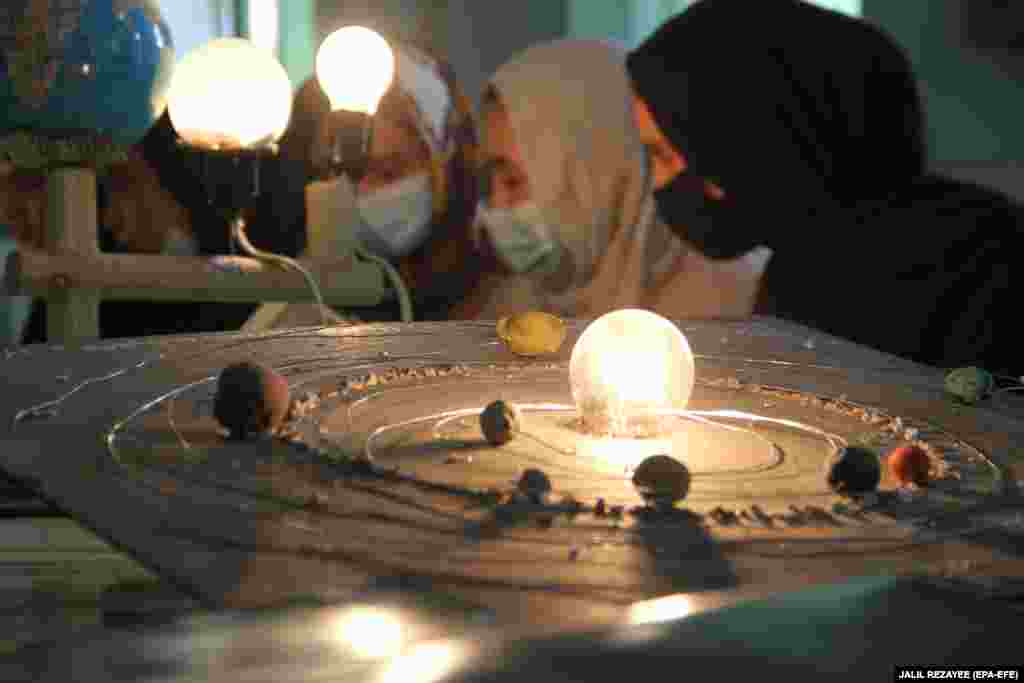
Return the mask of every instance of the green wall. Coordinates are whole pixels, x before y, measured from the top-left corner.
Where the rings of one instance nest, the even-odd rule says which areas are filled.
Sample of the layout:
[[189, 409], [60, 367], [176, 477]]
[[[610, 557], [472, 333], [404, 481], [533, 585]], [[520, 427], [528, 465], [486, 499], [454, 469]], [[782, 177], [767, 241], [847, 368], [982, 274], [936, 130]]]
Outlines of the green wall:
[[314, 74], [316, 52], [318, 45], [316, 25], [317, 17], [316, 0], [279, 0], [279, 58], [288, 73], [294, 87], [299, 87], [303, 82]]
[[[293, 86], [297, 88], [314, 73], [316, 51], [319, 45], [317, 33], [317, 0], [277, 0], [278, 8], [278, 38], [277, 55], [288, 74]], [[236, 35], [245, 37], [249, 35], [249, 5], [254, 2], [262, 2], [266, 0], [232, 0]]]
[[960, 162], [1011, 162], [1024, 160], [1024, 127], [1021, 123], [1021, 113], [1024, 108], [1024, 70], [1018, 62], [1015, 79], [1010, 66], [1003, 66], [965, 46], [961, 33], [961, 3], [950, 0], [864, 0], [864, 15], [889, 31], [909, 52], [920, 82], [928, 120], [930, 152], [933, 163]]

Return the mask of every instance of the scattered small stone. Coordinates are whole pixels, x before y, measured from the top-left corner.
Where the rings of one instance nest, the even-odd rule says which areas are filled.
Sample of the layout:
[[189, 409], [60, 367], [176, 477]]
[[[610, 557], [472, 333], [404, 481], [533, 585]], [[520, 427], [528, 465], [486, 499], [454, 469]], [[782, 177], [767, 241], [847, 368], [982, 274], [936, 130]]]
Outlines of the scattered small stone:
[[918, 489], [905, 486], [901, 486], [896, 492], [897, 496], [901, 502], [908, 503], [913, 501], [921, 497], [922, 492]]
[[599, 498], [595, 504], [594, 513], [596, 516], [601, 517], [605, 516], [607, 512], [606, 502], [603, 498]]
[[644, 459], [636, 469], [633, 475], [632, 482], [646, 502], [655, 507], [672, 507], [677, 502], [685, 498], [689, 490], [691, 478], [688, 468], [681, 462], [666, 455], [656, 455]]
[[723, 525], [732, 525], [737, 523], [738, 519], [736, 514], [719, 506], [711, 510], [708, 514], [709, 517], [718, 524]]
[[855, 495], [862, 494], [875, 490], [881, 481], [881, 467], [879, 459], [875, 452], [866, 448], [855, 446], [848, 446], [837, 451], [826, 463], [826, 481], [828, 485], [834, 492], [844, 495]]
[[832, 507], [832, 511], [834, 514], [845, 515], [850, 515], [851, 511], [850, 507], [846, 504], [836, 502]]
[[772, 519], [759, 505], [753, 504], [750, 509], [753, 517], [762, 524], [768, 526], [772, 526]]
[[872, 491], [863, 494], [859, 497], [859, 501], [862, 507], [866, 508], [875, 506], [879, 504], [881, 500], [877, 493]]
[[538, 504], [543, 503], [548, 494], [550, 494], [552, 487], [548, 476], [541, 470], [534, 468], [530, 468], [524, 471], [517, 485], [520, 492], [524, 494], [531, 502]]
[[570, 515], [575, 515], [580, 513], [583, 509], [583, 504], [570, 494], [566, 494], [562, 499], [562, 506], [568, 509]]
[[836, 525], [837, 522], [833, 516], [828, 513], [824, 508], [813, 506], [808, 506], [804, 512], [808, 519], [815, 522], [830, 525]]
[[328, 496], [324, 492], [317, 491], [310, 496], [306, 503], [306, 507], [314, 510], [323, 509], [326, 507], [329, 500]]
[[487, 441], [493, 446], [499, 446], [509, 442], [519, 430], [520, 422], [519, 412], [515, 407], [501, 400], [496, 400], [489, 404], [480, 415], [480, 423], [481, 429]]
[[788, 514], [780, 514], [775, 517], [788, 526], [793, 527], [802, 526], [806, 526], [806, 519], [802, 512], [790, 505], [791, 512]]

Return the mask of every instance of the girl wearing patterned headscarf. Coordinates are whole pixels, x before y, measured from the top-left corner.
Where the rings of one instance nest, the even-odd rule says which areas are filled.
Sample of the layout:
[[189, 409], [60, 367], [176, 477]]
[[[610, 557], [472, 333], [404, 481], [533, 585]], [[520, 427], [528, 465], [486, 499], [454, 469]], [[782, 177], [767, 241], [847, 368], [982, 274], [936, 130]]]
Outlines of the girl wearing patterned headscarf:
[[[394, 85], [384, 96], [373, 119], [373, 131], [368, 170], [356, 188], [346, 187], [347, 179], [338, 180], [338, 192], [352, 191], [351, 218], [331, 228], [351, 231], [365, 249], [395, 265], [411, 294], [416, 319], [445, 319], [452, 303], [475, 287], [483, 263], [470, 234], [478, 200], [475, 170], [476, 131], [469, 102], [460, 90], [450, 65], [408, 45], [395, 46], [396, 68]], [[281, 187], [288, 186], [290, 199], [268, 196], [261, 208], [263, 219], [282, 222], [282, 214], [291, 214], [292, 230], [306, 230], [305, 187], [308, 181], [325, 176], [329, 152], [325, 124], [330, 111], [329, 101], [315, 78], [307, 81], [297, 94], [292, 123], [281, 142]], [[321, 311], [310, 305], [292, 305], [278, 315], [267, 305], [246, 324], [249, 329], [319, 324]], [[346, 310], [343, 314], [367, 321], [398, 319], [398, 306], [390, 303], [373, 309]]]

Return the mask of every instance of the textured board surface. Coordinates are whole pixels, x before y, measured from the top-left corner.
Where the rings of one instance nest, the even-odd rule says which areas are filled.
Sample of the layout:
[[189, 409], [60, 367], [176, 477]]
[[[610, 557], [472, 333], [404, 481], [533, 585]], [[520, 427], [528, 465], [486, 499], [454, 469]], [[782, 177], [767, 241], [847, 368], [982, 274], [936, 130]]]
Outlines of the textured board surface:
[[[477, 408], [498, 397], [526, 404], [568, 401], [567, 359], [584, 323], [575, 321], [559, 354], [530, 361], [505, 351], [489, 323], [380, 325], [107, 342], [78, 349], [26, 348], [3, 359], [1, 468], [159, 575], [211, 607], [260, 607], [347, 599], [379, 590], [407, 589], [490, 611], [501, 622], [567, 626], [615, 621], [636, 601], [679, 592], [700, 594], [708, 606], [852, 576], [904, 574], [1023, 576], [1024, 516], [1017, 479], [1024, 440], [1024, 408], [1012, 393], [1001, 393], [974, 407], [955, 405], [942, 392], [942, 373], [778, 321], [681, 324], [696, 354], [698, 383], [692, 404], [699, 409], [733, 408], [817, 426], [852, 439], [898, 444], [911, 427], [936, 446], [944, 473], [927, 493], [907, 501], [885, 480], [878, 501], [866, 506], [837, 499], [819, 484], [826, 450], [810, 436], [769, 433], [784, 444], [784, 463], [753, 446], [711, 449], [713, 455], [690, 466], [697, 472], [691, 496], [670, 514], [647, 511], [625, 477], [571, 457], [572, 436], [551, 416], [527, 414], [530, 434], [496, 450], [482, 443], [471, 420], [421, 421], [447, 411]], [[214, 382], [221, 368], [240, 359], [266, 363], [285, 375], [299, 399], [291, 437], [241, 443], [224, 441], [210, 413]], [[546, 470], [555, 492], [544, 505], [511, 496], [519, 472], [527, 466]], [[365, 452], [366, 436], [381, 428], [371, 469], [352, 465], [350, 458]], [[610, 513], [597, 511], [599, 497]]]

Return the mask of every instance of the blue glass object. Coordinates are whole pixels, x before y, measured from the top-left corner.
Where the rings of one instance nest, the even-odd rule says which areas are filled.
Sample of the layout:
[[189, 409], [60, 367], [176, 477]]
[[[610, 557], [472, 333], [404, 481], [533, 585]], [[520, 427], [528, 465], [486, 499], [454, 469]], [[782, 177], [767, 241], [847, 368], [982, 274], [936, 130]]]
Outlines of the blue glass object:
[[135, 144], [162, 114], [175, 58], [172, 37], [156, 3], [151, 0], [6, 0], [0, 10], [0, 133], [22, 128], [57, 137], [84, 134], [108, 138], [115, 143]]

